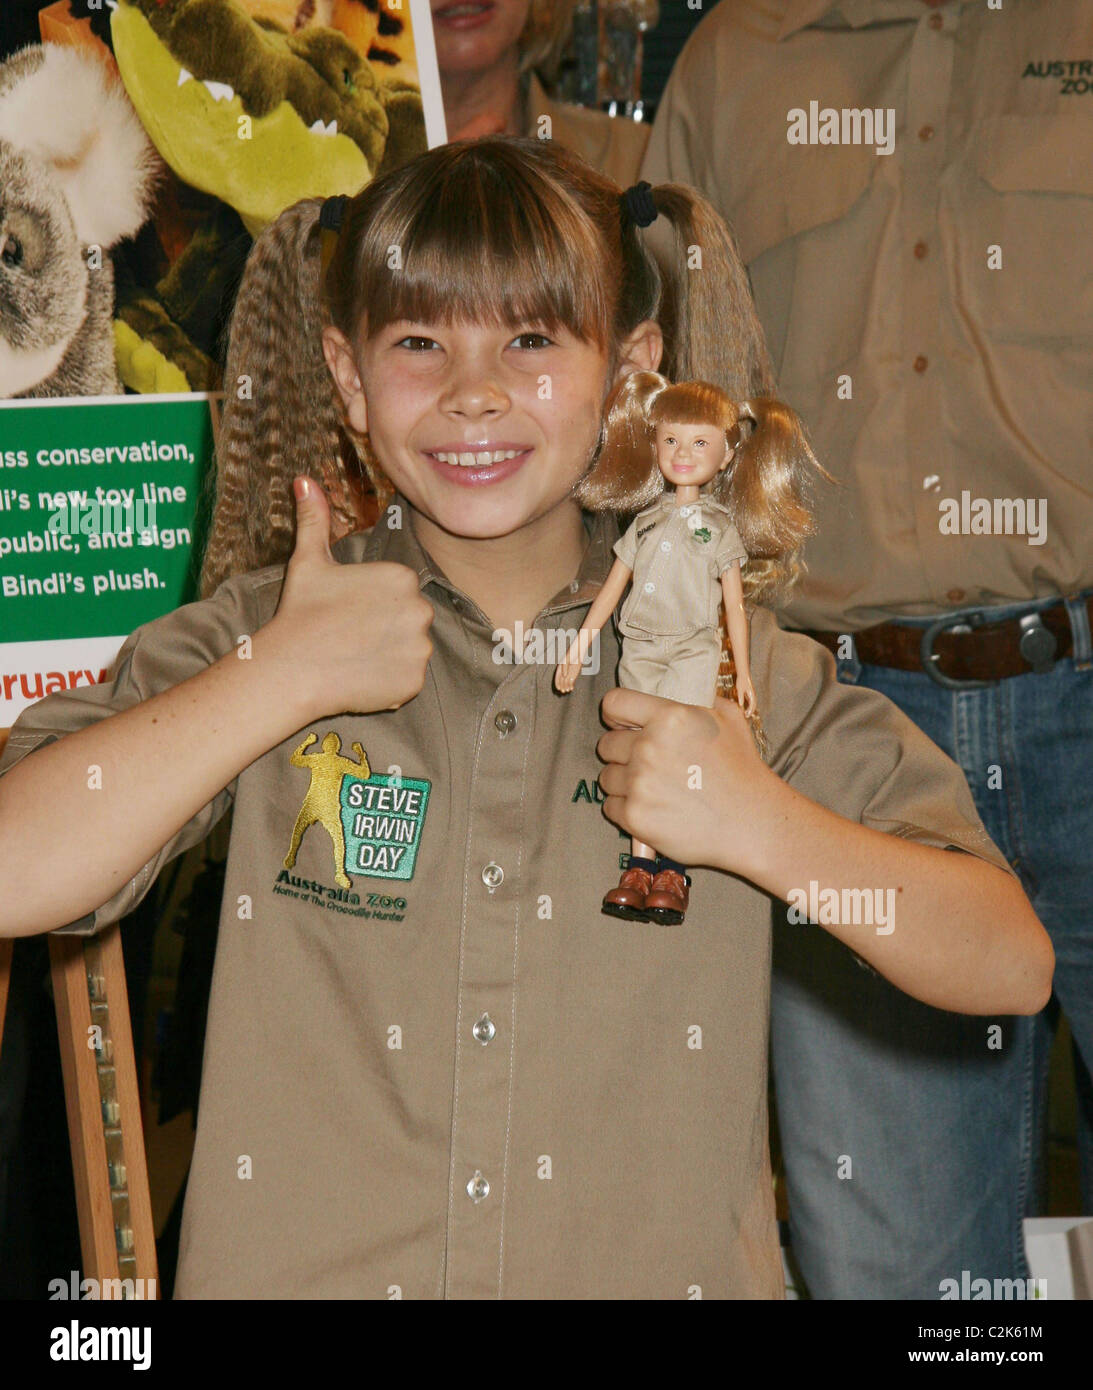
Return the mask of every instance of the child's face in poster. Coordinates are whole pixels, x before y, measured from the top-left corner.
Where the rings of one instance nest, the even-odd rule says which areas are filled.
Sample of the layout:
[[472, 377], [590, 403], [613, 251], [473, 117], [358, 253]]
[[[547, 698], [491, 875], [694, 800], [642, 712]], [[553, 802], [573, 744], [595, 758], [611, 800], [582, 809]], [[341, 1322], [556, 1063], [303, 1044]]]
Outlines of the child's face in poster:
[[659, 467], [666, 480], [676, 486], [702, 486], [727, 467], [733, 455], [724, 430], [714, 425], [665, 423], [656, 425], [656, 446]]

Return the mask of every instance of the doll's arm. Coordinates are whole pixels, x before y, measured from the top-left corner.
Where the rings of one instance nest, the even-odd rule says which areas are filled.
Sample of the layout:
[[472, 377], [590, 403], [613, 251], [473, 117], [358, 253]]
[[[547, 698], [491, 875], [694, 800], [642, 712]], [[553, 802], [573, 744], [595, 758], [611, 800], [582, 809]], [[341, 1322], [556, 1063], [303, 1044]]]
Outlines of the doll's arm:
[[581, 667], [582, 641], [586, 651], [591, 638], [600, 631], [614, 610], [626, 589], [632, 575], [631, 569], [620, 560], [616, 559], [599, 593], [590, 608], [576, 639], [571, 645], [564, 661], [557, 666], [555, 677], [555, 688], [564, 693], [572, 690]]
[[749, 716], [754, 713], [756, 700], [750, 673], [749, 626], [743, 599], [743, 592], [740, 565], [733, 563], [721, 574], [721, 583], [724, 600], [727, 627], [736, 668], [735, 695], [744, 713]]

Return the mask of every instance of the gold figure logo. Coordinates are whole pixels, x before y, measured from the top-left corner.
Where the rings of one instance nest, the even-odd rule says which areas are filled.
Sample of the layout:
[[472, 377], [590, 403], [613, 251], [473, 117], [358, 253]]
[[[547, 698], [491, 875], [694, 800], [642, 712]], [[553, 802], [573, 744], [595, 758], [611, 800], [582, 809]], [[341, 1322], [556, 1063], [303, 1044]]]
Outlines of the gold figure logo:
[[305, 768], [310, 772], [311, 781], [294, 826], [290, 849], [283, 862], [285, 869], [293, 869], [302, 838], [311, 825], [319, 821], [332, 839], [336, 882], [344, 889], [352, 885], [345, 871], [345, 839], [341, 815], [340, 793], [343, 778], [347, 775], [369, 779], [371, 771], [366, 753], [358, 741], [351, 746], [360, 760], [356, 763], [340, 754], [341, 742], [338, 733], [330, 732], [322, 740], [322, 753], [309, 754], [306, 750], [317, 741], [317, 735], [311, 733], [293, 752], [290, 761], [293, 766]]

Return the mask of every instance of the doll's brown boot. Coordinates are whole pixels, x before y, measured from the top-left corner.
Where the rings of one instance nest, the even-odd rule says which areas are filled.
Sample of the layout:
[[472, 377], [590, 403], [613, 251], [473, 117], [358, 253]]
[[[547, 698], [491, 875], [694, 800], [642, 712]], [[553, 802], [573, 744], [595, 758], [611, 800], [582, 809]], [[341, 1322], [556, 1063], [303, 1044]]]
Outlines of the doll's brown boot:
[[628, 920], [645, 921], [649, 920], [645, 910], [646, 895], [653, 881], [653, 875], [648, 871], [639, 867], [626, 869], [622, 874], [619, 885], [605, 894], [602, 904], [602, 911], [607, 914]]
[[673, 870], [663, 868], [653, 879], [645, 901], [646, 916], [649, 920], [666, 925], [677, 925], [682, 923], [689, 903], [689, 878]]

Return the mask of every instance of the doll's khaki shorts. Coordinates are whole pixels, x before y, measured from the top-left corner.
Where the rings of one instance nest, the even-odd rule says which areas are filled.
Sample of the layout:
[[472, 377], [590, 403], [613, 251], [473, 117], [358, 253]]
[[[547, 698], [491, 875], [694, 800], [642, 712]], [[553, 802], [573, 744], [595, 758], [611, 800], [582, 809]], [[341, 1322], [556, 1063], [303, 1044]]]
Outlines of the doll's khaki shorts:
[[641, 638], [625, 635], [617, 677], [620, 686], [697, 706], [714, 707], [721, 654], [721, 640], [719, 631], [706, 628], [684, 636], [660, 636]]

